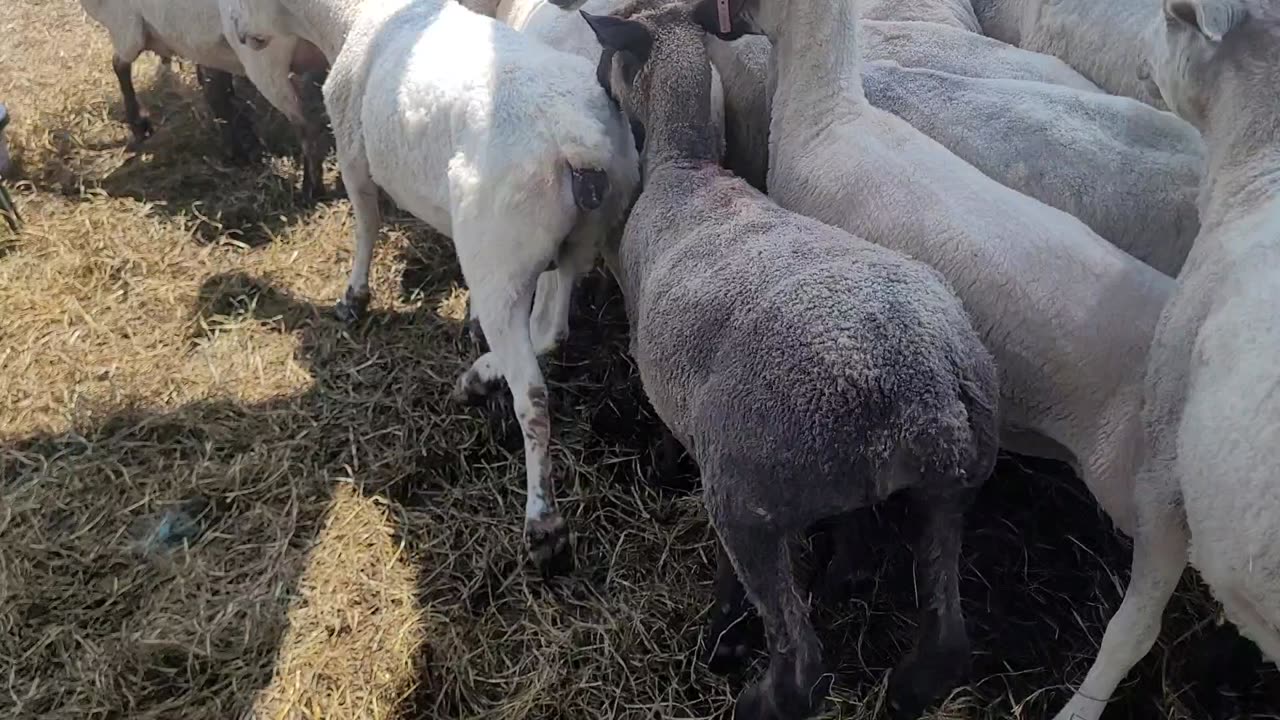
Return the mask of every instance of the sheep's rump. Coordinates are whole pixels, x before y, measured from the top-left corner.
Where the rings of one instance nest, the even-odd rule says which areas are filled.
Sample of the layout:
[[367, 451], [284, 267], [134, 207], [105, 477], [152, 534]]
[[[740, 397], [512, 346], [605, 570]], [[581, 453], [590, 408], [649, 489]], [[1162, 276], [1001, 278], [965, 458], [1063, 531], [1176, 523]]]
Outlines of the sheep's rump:
[[716, 199], [694, 195], [689, 207], [715, 207], [717, 212], [681, 214], [696, 233], [689, 240], [663, 254], [644, 276], [635, 329], [642, 370], [661, 377], [645, 377], [645, 386], [677, 388], [674, 398], [655, 398], [655, 406], [673, 399], [672, 416], [696, 418], [697, 427], [679, 428], [703, 458], [714, 442], [733, 448], [735, 467], [751, 466], [787, 482], [876, 471], [899, 459], [904, 449], [930, 471], [956, 474], [972, 462], [969, 403], [993, 404], [997, 389], [991, 360], [945, 281], [927, 266], [741, 193], [736, 198], [716, 190]]
[[582, 58], [555, 50], [490, 18], [483, 17], [451, 2], [436, 8], [427, 3], [405, 2], [370, 7], [352, 35], [368, 38], [357, 76], [363, 79], [360, 115], [364, 140], [374, 175], [414, 178], [439, 206], [448, 207], [466, 183], [490, 184], [493, 177], [529, 179], [525, 190], [535, 196], [552, 184], [567, 187], [568, 168], [607, 169], [613, 154], [608, 124], [616, 113], [594, 79], [594, 66]]

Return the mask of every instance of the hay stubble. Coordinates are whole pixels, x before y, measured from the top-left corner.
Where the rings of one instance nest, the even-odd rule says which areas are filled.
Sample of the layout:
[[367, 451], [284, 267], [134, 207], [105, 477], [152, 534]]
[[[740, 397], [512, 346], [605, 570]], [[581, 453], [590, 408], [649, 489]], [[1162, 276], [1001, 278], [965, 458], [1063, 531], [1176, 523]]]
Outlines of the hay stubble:
[[[351, 250], [349, 207], [340, 199], [305, 208], [296, 204], [296, 144], [277, 114], [258, 112], [260, 130], [279, 155], [242, 169], [226, 166], [188, 64], [163, 72], [153, 58], [137, 64], [137, 86], [159, 129], [140, 154], [129, 153], [106, 38], [70, 0], [0, 2], [0, 96], [14, 115], [9, 133], [25, 179], [12, 194], [27, 223], [20, 236], [0, 235], [0, 716], [18, 718], [710, 718], [725, 714], [741, 681], [710, 677], [695, 659], [715, 555], [694, 493], [653, 483], [659, 431], [628, 358], [620, 299], [594, 274], [577, 299], [572, 342], [548, 362], [560, 499], [576, 533], [574, 574], [545, 582], [525, 566], [520, 538], [523, 477], [519, 432], [502, 396], [481, 410], [448, 403], [450, 382], [476, 351], [463, 332], [465, 295], [449, 243], [406, 217], [390, 223], [374, 265], [375, 312], [361, 327], [346, 330], [327, 315], [344, 284]], [[1006, 461], [969, 524], [963, 591], [977, 653], [975, 685], [955, 693], [937, 718], [1039, 718], [1065, 697], [1061, 683], [1079, 679], [1122, 587], [1129, 553], [1071, 478], [1058, 467]], [[1280, 681], [1246, 652], [1226, 685], [1201, 679], [1242, 654], [1230, 631], [1214, 630], [1215, 608], [1190, 575], [1169, 614], [1161, 644], [1126, 687], [1108, 718], [1280, 717]], [[818, 612], [828, 653], [841, 673], [836, 718], [871, 718], [878, 710], [885, 671], [908, 646], [914, 625], [909, 523], [893, 504], [868, 522], [865, 570], [847, 602]]]

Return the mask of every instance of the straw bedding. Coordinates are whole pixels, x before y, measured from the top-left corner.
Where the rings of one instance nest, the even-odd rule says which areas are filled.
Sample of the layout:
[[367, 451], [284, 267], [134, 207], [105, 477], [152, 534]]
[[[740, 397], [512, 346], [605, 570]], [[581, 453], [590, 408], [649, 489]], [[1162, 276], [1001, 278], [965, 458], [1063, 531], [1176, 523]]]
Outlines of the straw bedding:
[[[449, 243], [410, 218], [392, 215], [374, 267], [375, 309], [367, 323], [348, 331], [327, 314], [344, 286], [351, 251], [349, 207], [339, 198], [305, 208], [296, 199], [297, 146], [283, 120], [247, 89], [271, 156], [244, 168], [225, 165], [190, 65], [139, 62], [135, 82], [159, 129], [138, 154], [129, 152], [106, 36], [69, 0], [11, 0], [0, 5], [0, 97], [14, 114], [10, 133], [23, 178], [12, 194], [28, 225], [18, 236], [0, 233], [0, 718], [707, 718], [724, 716], [744, 678], [712, 677], [697, 661], [701, 623], [710, 599], [714, 547], [697, 501], [696, 468], [663, 456], [658, 425], [626, 353], [626, 324], [617, 290], [600, 271], [588, 277], [575, 301], [572, 340], [548, 360], [562, 504], [575, 530], [576, 570], [547, 582], [526, 566], [520, 541], [523, 464], [519, 431], [501, 395], [482, 408], [458, 408], [447, 401], [451, 381], [477, 351], [465, 330], [465, 295]], [[939, 708], [937, 718], [1041, 718], [1066, 697], [1065, 682], [1078, 680], [1121, 593], [1129, 551], [1064, 467], [1006, 457], [969, 522], [962, 587], [976, 652], [974, 681]], [[1168, 614], [1160, 645], [1122, 690], [1108, 718], [1280, 718], [1280, 677], [1216, 615], [1218, 611], [1190, 572]], [[865, 560], [848, 593], [817, 610], [839, 688], [832, 718], [876, 718], [887, 670], [910, 643], [914, 622], [909, 520], [899, 502], [864, 516]]]

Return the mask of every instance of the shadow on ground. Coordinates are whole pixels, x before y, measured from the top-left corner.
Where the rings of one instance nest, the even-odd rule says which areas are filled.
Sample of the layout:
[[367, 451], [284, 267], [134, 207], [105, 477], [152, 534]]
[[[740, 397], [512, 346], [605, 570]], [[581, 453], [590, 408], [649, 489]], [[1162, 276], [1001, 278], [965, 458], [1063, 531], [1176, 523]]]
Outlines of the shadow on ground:
[[[520, 434], [503, 390], [484, 413], [450, 406], [446, 394], [474, 350], [459, 323], [436, 312], [457, 269], [411, 266], [401, 287], [423, 301], [411, 312], [377, 312], [352, 331], [329, 318], [328, 309], [276, 290], [265, 280], [240, 274], [217, 275], [203, 283], [190, 341], [194, 352], [234, 324], [249, 322], [298, 337], [298, 356], [315, 381], [307, 392], [246, 407], [226, 400], [196, 403], [171, 412], [122, 411], [101, 424], [54, 437], [30, 437], [5, 448], [0, 476], [8, 506], [0, 530], [9, 584], [5, 657], [33, 701], [18, 707], [22, 717], [102, 713], [153, 717], [181, 708], [192, 716], [235, 716], [281, 680], [277, 660], [288, 655], [290, 668], [309, 667], [305, 648], [281, 646], [286, 631], [336, 642], [353, 628], [387, 622], [385, 608], [344, 600], [335, 611], [351, 615], [331, 631], [290, 627], [291, 609], [342, 590], [342, 583], [299, 591], [299, 576], [335, 551], [315, 539], [333, 519], [335, 486], [375, 500], [390, 523], [397, 561], [417, 575], [405, 600], [419, 641], [401, 647], [413, 672], [393, 694], [401, 717], [708, 717], [725, 711], [739, 684], [710, 676], [695, 660], [715, 553], [695, 495], [696, 473], [686, 458], [673, 467], [660, 462], [661, 432], [626, 353], [626, 322], [616, 287], [600, 270], [587, 277], [576, 298], [572, 338], [547, 364], [562, 481], [558, 493], [575, 532], [576, 572], [545, 582], [524, 564], [520, 536], [523, 478]], [[1044, 717], [1067, 697], [1063, 682], [1080, 678], [1123, 585], [1129, 551], [1063, 467], [1006, 457], [969, 521], [962, 591], [974, 640], [977, 684], [953, 698], [944, 717]], [[1107, 719], [1274, 717], [1280, 681], [1232, 631], [1205, 623], [1216, 612], [1189, 574], [1167, 617], [1161, 645], [1123, 688]], [[913, 625], [910, 537], [904, 502], [864, 514], [866, 562], [847, 603], [819, 609], [819, 622], [843, 691], [839, 717], [873, 718], [885, 672], [909, 646]]]
[[[252, 162], [236, 165], [227, 159], [218, 126], [194, 77], [194, 66], [174, 61], [172, 71], [159, 66], [152, 81], [135, 65], [135, 83], [140, 103], [150, 114], [155, 134], [136, 146], [124, 122], [124, 111], [119, 91], [112, 92], [106, 119], [93, 117], [85, 109], [67, 116], [61, 125], [47, 128], [47, 147], [22, 150], [18, 156], [22, 173], [35, 189], [72, 197], [101, 192], [111, 197], [130, 198], [147, 204], [150, 211], [183, 221], [195, 240], [205, 243], [228, 239], [254, 247], [265, 243], [317, 208], [301, 194], [301, 146], [290, 124], [242, 77], [235, 82], [237, 103], [251, 116], [262, 150]], [[327, 199], [339, 198], [343, 192], [331, 157], [326, 174]], [[308, 106], [310, 112], [325, 112], [317, 95]]]

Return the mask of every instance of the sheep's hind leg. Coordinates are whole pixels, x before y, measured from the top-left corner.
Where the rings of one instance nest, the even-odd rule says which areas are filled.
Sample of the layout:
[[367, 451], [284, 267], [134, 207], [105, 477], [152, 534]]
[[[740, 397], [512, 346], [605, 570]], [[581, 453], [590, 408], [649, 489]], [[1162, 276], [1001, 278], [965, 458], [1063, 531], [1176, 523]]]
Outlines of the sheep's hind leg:
[[1165, 467], [1143, 472], [1137, 480], [1138, 520], [1135, 535], [1131, 579], [1120, 607], [1108, 624], [1096, 659], [1079, 689], [1053, 720], [1098, 720], [1119, 683], [1138, 661], [1147, 654], [1158, 638], [1163, 612], [1177, 585], [1187, 561], [1188, 534], [1174, 484], [1166, 481], [1172, 476], [1168, 462]]
[[371, 295], [369, 287], [369, 275], [374, 247], [381, 221], [380, 209], [378, 203], [378, 187], [371, 175], [367, 160], [362, 156], [353, 153], [353, 157], [344, 158], [342, 162], [342, 179], [352, 206], [356, 225], [355, 234], [356, 244], [351, 274], [343, 299], [335, 306], [334, 313], [342, 321], [349, 324], [356, 323], [366, 315]]
[[[595, 256], [594, 245], [586, 243], [571, 245], [567, 243], [558, 255], [556, 268], [539, 273], [530, 320], [530, 334], [536, 356], [542, 356], [552, 351], [568, 336], [570, 312], [573, 292], [579, 277], [590, 269]], [[462, 378], [455, 390], [454, 399], [462, 404], [477, 404], [489, 393], [499, 386], [503, 378], [500, 361], [491, 349], [482, 355]], [[482, 326], [484, 321], [476, 315], [473, 300], [470, 323], [474, 326]]]
[[[514, 410], [523, 432], [525, 449], [527, 490], [524, 533], [530, 559], [545, 575], [568, 570], [572, 563], [568, 527], [557, 507], [550, 451], [550, 416], [547, 401], [547, 389], [537, 361], [529, 331], [531, 304], [537, 280], [535, 269], [526, 280], [512, 282], [508, 279], [520, 277], [518, 273], [507, 276], [471, 273], [479, 282], [472, 288], [474, 301], [500, 368], [500, 375], [506, 378], [513, 398]], [[466, 274], [466, 257], [460, 257]]]
[[571, 235], [570, 240], [563, 245], [557, 259], [556, 269], [540, 274], [531, 319], [531, 334], [536, 354], [541, 356], [550, 352], [568, 337], [572, 296], [579, 277], [589, 271], [595, 257], [595, 245], [590, 242], [573, 242], [575, 236]]
[[247, 115], [235, 106], [234, 79], [230, 73], [197, 64], [197, 78], [208, 104], [219, 127], [225, 153], [232, 164], [244, 164], [248, 162], [257, 148], [257, 139], [253, 131]]
[[134, 137], [131, 145], [135, 146], [141, 143], [153, 134], [153, 127], [149, 117], [138, 101], [132, 78], [132, 61], [124, 59], [118, 55], [114, 55], [112, 65], [120, 87], [127, 123]]
[[759, 624], [744, 588], [722, 543], [717, 539], [717, 575], [715, 585], [715, 602], [704, 639], [704, 645], [707, 651], [706, 662], [708, 670], [718, 675], [727, 675], [742, 669], [752, 649], [757, 646], [760, 637]]
[[723, 490], [708, 488], [712, 499], [708, 500], [714, 526], [750, 600], [754, 604], [763, 623], [770, 653], [770, 664], [763, 678], [743, 691], [737, 699], [734, 717], [739, 720], [777, 720], [809, 717], [816, 712], [829, 691], [829, 676], [822, 673], [820, 644], [808, 617], [808, 608], [799, 591], [793, 573], [789, 534], [753, 516], [750, 511], [736, 512], [732, 507], [734, 501], [718, 502], [713, 496], [724, 494]]
[[948, 487], [941, 489], [917, 486], [910, 491], [911, 498], [924, 523], [916, 549], [917, 581], [921, 605], [916, 643], [912, 650], [891, 673], [888, 695], [891, 717], [912, 720], [920, 716], [930, 704], [939, 699], [967, 677], [970, 667], [970, 645], [960, 601], [958, 580], [964, 516], [977, 491], [976, 487]]

